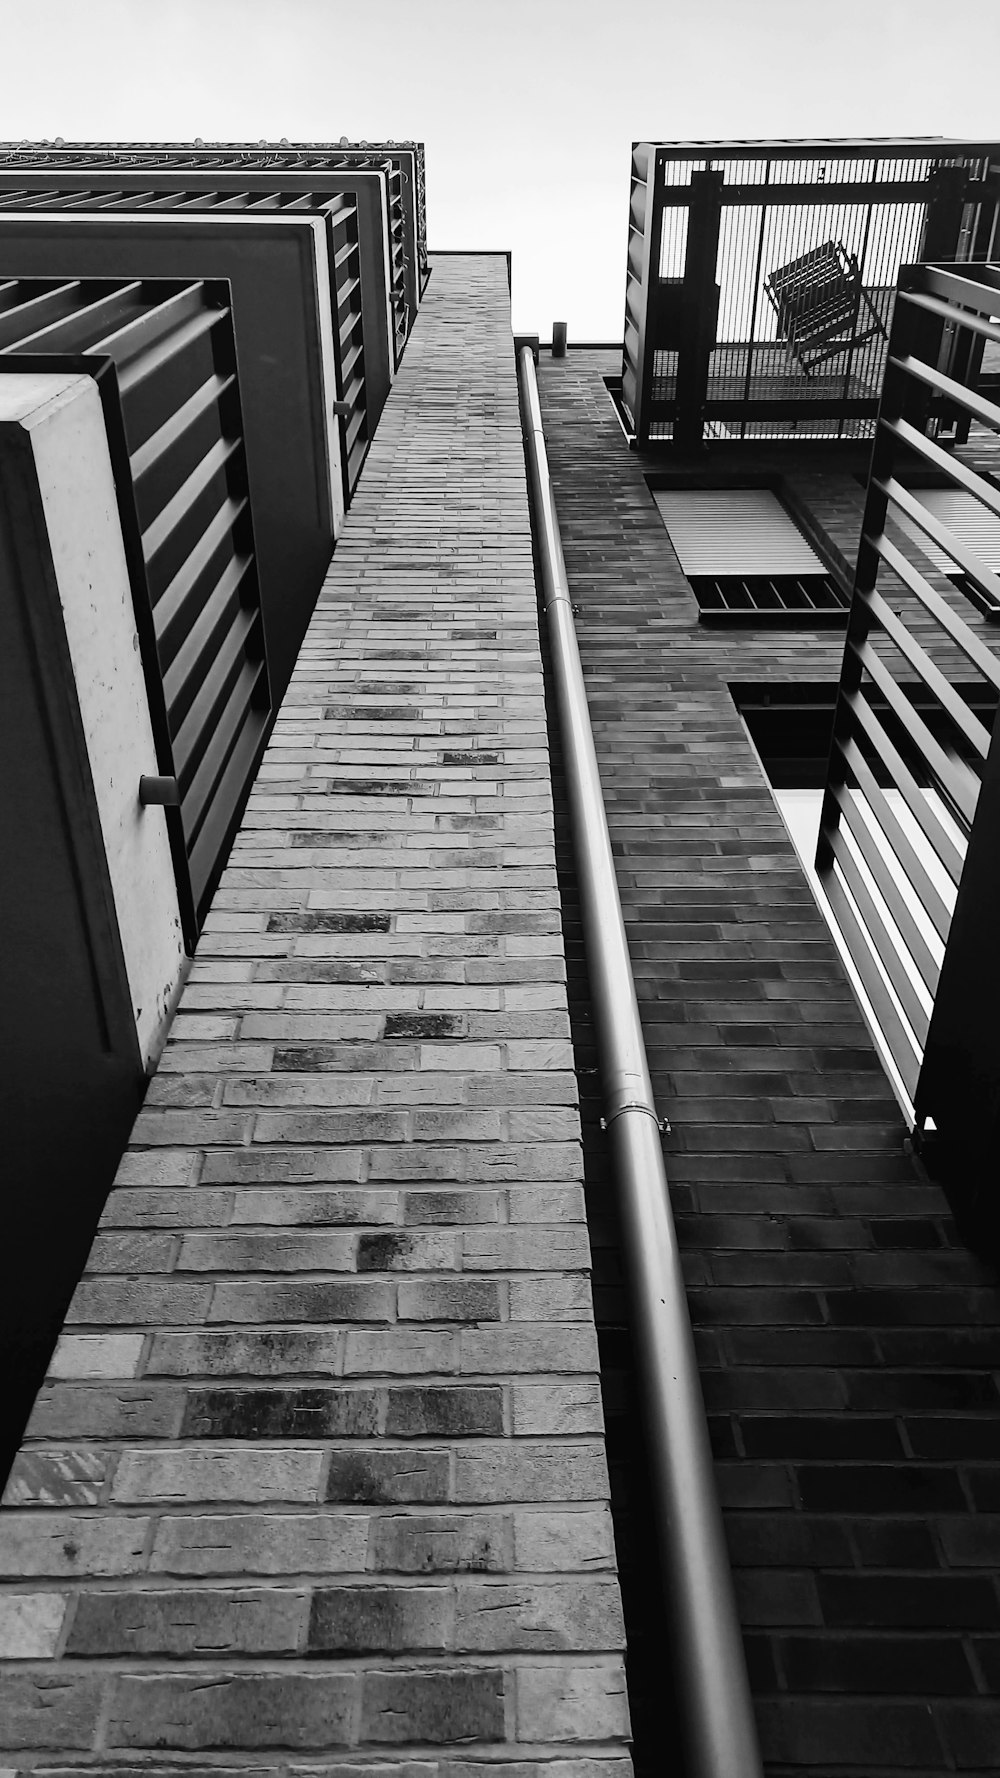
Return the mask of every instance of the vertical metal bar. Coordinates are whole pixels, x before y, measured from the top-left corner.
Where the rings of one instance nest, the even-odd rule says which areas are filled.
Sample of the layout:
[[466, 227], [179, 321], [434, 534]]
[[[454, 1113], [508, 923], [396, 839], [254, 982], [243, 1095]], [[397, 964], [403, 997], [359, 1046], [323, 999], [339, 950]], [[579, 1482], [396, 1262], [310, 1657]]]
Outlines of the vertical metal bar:
[[621, 1215], [649, 1447], [652, 1491], [659, 1535], [674, 1687], [683, 1743], [680, 1763], [686, 1778], [763, 1778], [756, 1730], [721, 1516], [658, 1126], [639, 1015], [546, 455], [531, 348], [518, 353], [520, 401], [545, 608], [548, 619], [591, 993], [610, 1146]]
[[[744, 401], [749, 403], [755, 348], [755, 334], [762, 270], [762, 262], [766, 224], [768, 211], [765, 201], [761, 205], [755, 266], [752, 304], [749, 331], [749, 339], [746, 376], [744, 394]], [[764, 187], [770, 183], [772, 162], [768, 160], [765, 167]], [[745, 416], [741, 425], [741, 437], [745, 435]]]

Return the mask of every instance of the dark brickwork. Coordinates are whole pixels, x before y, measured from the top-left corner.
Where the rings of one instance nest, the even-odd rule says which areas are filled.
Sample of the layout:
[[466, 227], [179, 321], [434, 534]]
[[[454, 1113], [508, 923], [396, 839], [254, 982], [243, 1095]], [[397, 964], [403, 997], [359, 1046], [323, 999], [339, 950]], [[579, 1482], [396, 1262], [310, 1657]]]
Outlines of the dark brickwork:
[[[994, 1773], [1000, 1765], [1000, 1400], [1000, 1298], [993, 1269], [964, 1249], [940, 1191], [923, 1177], [904, 1147], [905, 1127], [728, 690], [729, 682], [837, 680], [843, 643], [839, 632], [716, 632], [702, 627], [643, 478], [662, 463], [629, 452], [602, 378], [620, 368], [616, 354], [579, 351], [539, 367], [543, 420], [657, 1102], [673, 1123], [667, 1158], [768, 1773]], [[613, 1484], [616, 1488], [639, 1768], [657, 1765], [663, 1673], [635, 1457], [627, 1330], [611, 1194], [596, 1120], [585, 999], [578, 995], [574, 1033], [584, 1095], [588, 1198]], [[852, 562], [862, 513], [864, 456], [850, 462], [806, 447], [771, 462], [832, 553]]]

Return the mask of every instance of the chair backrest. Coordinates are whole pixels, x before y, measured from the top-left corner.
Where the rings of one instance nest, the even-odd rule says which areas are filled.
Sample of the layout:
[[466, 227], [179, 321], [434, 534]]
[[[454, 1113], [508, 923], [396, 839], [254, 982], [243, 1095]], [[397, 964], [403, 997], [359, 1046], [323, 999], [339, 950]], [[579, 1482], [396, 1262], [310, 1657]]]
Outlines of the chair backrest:
[[764, 282], [768, 296], [777, 314], [779, 328], [785, 332], [792, 323], [798, 332], [804, 323], [811, 328], [829, 328], [852, 316], [857, 305], [861, 282], [857, 261], [840, 242], [830, 240], [767, 274]]

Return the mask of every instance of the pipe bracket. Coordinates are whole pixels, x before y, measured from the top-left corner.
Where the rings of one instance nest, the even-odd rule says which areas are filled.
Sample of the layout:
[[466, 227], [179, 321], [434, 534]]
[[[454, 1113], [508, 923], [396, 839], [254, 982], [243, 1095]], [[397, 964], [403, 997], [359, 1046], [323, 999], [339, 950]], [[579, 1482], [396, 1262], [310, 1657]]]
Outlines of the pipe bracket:
[[606, 1131], [614, 1120], [624, 1113], [636, 1111], [649, 1116], [656, 1124], [661, 1136], [671, 1133], [671, 1127], [668, 1119], [659, 1117], [655, 1110], [640, 1101], [631, 1101], [620, 1105], [606, 1117], [600, 1117], [600, 1128]]

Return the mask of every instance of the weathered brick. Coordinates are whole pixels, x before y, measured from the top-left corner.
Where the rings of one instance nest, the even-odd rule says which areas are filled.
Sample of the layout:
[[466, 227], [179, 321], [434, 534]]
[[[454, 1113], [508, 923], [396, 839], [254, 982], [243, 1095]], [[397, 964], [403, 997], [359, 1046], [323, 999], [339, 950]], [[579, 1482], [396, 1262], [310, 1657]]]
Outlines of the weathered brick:
[[95, 1504], [100, 1498], [109, 1466], [109, 1457], [103, 1452], [82, 1447], [57, 1451], [22, 1450], [15, 1459], [4, 1492], [4, 1506], [50, 1506]]
[[67, 1607], [67, 1596], [48, 1591], [32, 1593], [0, 1593], [0, 1658], [30, 1659], [51, 1657], [55, 1654]]
[[147, 1518], [119, 1515], [105, 1518], [73, 1513], [31, 1513], [9, 1510], [0, 1515], [0, 1574], [11, 1577], [32, 1576], [63, 1577], [69, 1575], [127, 1574], [139, 1572], [144, 1565], [144, 1550], [151, 1521]]
[[88, 1749], [92, 1747], [102, 1706], [105, 1680], [78, 1671], [59, 1673], [48, 1670], [19, 1672], [15, 1669], [0, 1672], [0, 1722], [6, 1746], [12, 1749]]
[[66, 1647], [67, 1656], [154, 1655], [191, 1656], [284, 1653], [296, 1652], [304, 1642], [308, 1595], [284, 1590], [225, 1592], [215, 1590], [199, 1592], [189, 1588], [174, 1592], [142, 1591], [84, 1593], [78, 1600]]
[[588, 1378], [568, 1383], [555, 1382], [536, 1385], [516, 1384], [512, 1391], [512, 1429], [515, 1435], [602, 1433], [603, 1420], [600, 1383], [595, 1379]]
[[298, 1674], [230, 1673], [215, 1671], [207, 1684], [204, 1675], [162, 1677], [128, 1673], [116, 1680], [106, 1738], [109, 1747], [191, 1750], [225, 1748], [313, 1748], [350, 1745], [360, 1676], [352, 1673]]
[[550, 1501], [599, 1500], [607, 1497], [607, 1475], [603, 1447], [592, 1444], [511, 1445], [492, 1440], [489, 1446], [456, 1451], [456, 1500], [461, 1502]]
[[154, 1334], [145, 1375], [210, 1377], [239, 1375], [289, 1377], [301, 1372], [340, 1375], [344, 1341], [342, 1330], [270, 1328], [256, 1331], [235, 1328], [224, 1332], [189, 1334]]
[[528, 1742], [535, 1740], [597, 1742], [629, 1736], [629, 1716], [624, 1672], [619, 1661], [600, 1666], [563, 1663], [556, 1665], [518, 1667], [517, 1677], [517, 1739]]
[[493, 1281], [469, 1279], [444, 1279], [401, 1283], [398, 1290], [398, 1313], [401, 1320], [477, 1322], [499, 1321], [501, 1314], [501, 1287]]
[[323, 1453], [313, 1450], [198, 1448], [184, 1450], [125, 1451], [118, 1462], [111, 1495], [117, 1502], [223, 1501], [252, 1502], [316, 1500]]
[[500, 1741], [504, 1739], [504, 1676], [499, 1669], [468, 1667], [456, 1670], [440, 1668], [424, 1672], [396, 1668], [392, 1673], [368, 1672], [363, 1677], [361, 1740], [377, 1744], [405, 1742], [439, 1744]]
[[610, 1510], [605, 1506], [598, 1509], [563, 1512], [548, 1510], [519, 1510], [514, 1515], [514, 1546], [516, 1567], [522, 1571], [544, 1570], [589, 1572], [598, 1567], [613, 1567], [616, 1560]]
[[397, 1516], [386, 1515], [371, 1519], [367, 1565], [377, 1572], [423, 1573], [442, 1572], [500, 1572], [511, 1565], [513, 1520], [508, 1516], [469, 1513], [444, 1516], [416, 1515]]
[[375, 1652], [432, 1653], [446, 1650], [452, 1638], [453, 1601], [450, 1590], [443, 1588], [356, 1586], [318, 1589], [313, 1595], [307, 1643], [310, 1653], [348, 1655]]
[[553, 1580], [467, 1583], [456, 1589], [455, 1647], [460, 1650], [496, 1651], [505, 1650], [563, 1651], [605, 1650], [623, 1646], [624, 1637], [617, 1581], [585, 1578], [567, 1582]]
[[251, 1324], [275, 1320], [324, 1322], [339, 1321], [386, 1321], [389, 1317], [391, 1302], [390, 1287], [376, 1280], [352, 1280], [330, 1281], [221, 1283], [215, 1286], [209, 1320], [213, 1322], [239, 1322]]
[[124, 1386], [118, 1389], [74, 1383], [44, 1385], [37, 1398], [28, 1426], [28, 1436], [37, 1439], [84, 1437], [93, 1438], [169, 1438], [177, 1435], [184, 1411], [184, 1398], [180, 1391], [160, 1387]]
[[500, 1435], [503, 1431], [503, 1391], [497, 1387], [474, 1387], [466, 1385], [450, 1385], [445, 1387], [391, 1388], [388, 1392], [386, 1431], [388, 1436], [444, 1436], [454, 1438]]
[[188, 1438], [324, 1438], [351, 1436], [370, 1436], [378, 1431], [378, 1399], [375, 1391], [363, 1389], [339, 1390], [312, 1388], [258, 1390], [216, 1389], [192, 1390], [188, 1396], [181, 1435]]
[[329, 1502], [371, 1504], [398, 1504], [404, 1502], [441, 1503], [449, 1498], [450, 1459], [447, 1450], [368, 1449], [348, 1452], [331, 1451], [325, 1499]]
[[179, 1574], [224, 1574], [231, 1575], [364, 1572], [369, 1535], [369, 1520], [366, 1516], [323, 1513], [271, 1515], [259, 1512], [251, 1514], [165, 1516], [158, 1521], [149, 1566], [152, 1572]]

